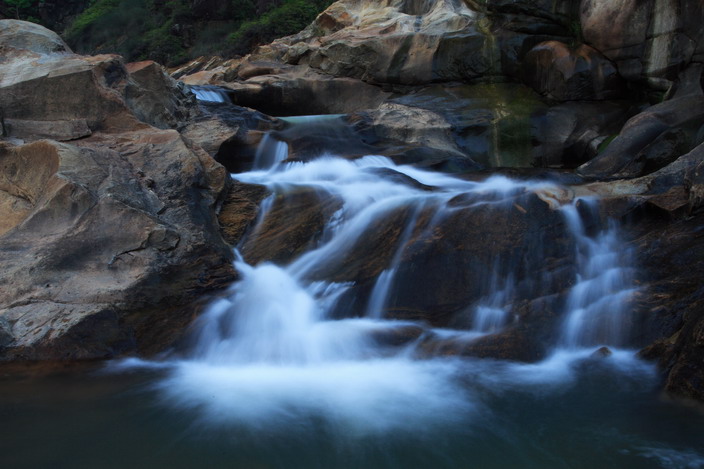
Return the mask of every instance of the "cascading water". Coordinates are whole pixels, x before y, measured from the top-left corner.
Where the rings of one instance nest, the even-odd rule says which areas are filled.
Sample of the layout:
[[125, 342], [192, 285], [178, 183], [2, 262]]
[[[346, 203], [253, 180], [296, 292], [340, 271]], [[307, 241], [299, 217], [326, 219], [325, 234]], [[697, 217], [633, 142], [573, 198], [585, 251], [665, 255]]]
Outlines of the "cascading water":
[[[384, 319], [385, 305], [394, 291], [394, 280], [410, 241], [421, 244], [432, 239], [435, 227], [458, 210], [454, 203], [459, 197], [471, 206], [489, 206], [499, 214], [515, 207], [522, 194], [558, 192], [551, 183], [514, 181], [498, 175], [476, 183], [396, 164], [381, 156], [369, 156], [352, 161], [326, 156], [307, 163], [283, 163], [283, 143], [267, 138], [262, 141], [254, 171], [233, 176], [241, 182], [266, 185], [273, 193], [251, 234], [255, 245], [260, 228], [271, 214], [271, 200], [306, 188], [341, 201], [341, 207], [331, 215], [322, 240], [287, 265], [264, 263], [251, 267], [242, 258], [235, 263], [242, 276], [228, 297], [217, 302], [199, 319], [193, 352], [167, 381], [164, 388], [172, 399], [184, 405], [204, 408], [210, 419], [254, 423], [269, 419], [285, 422], [321, 419], [333, 428], [370, 434], [413, 425], [431, 426], [440, 420], [447, 424], [448, 414], [458, 418], [472, 412], [474, 407], [459, 379], [463, 365], [456, 359], [418, 359], [419, 347], [428, 336], [469, 341], [501, 330], [509, 321], [515, 287], [512, 273], [502, 273], [496, 258], [480, 299], [465, 312], [470, 327], [463, 330], [434, 329], [423, 323]], [[320, 272], [334, 272], [344, 267], [344, 260], [354, 256], [354, 250], [374, 236], [374, 226], [402, 211], [407, 216], [387, 265], [381, 270], [358, 317], [339, 319], [335, 313], [354, 283], [320, 279]], [[592, 255], [607, 256], [616, 246], [611, 231], [593, 239], [587, 237], [574, 207], [562, 208], [579, 250], [579, 279], [569, 295], [568, 308], [590, 312], [601, 308], [593, 303], [605, 294], [600, 283], [584, 286], [603, 265], [590, 265]], [[525, 375], [540, 376], [549, 381], [568, 373], [571, 361], [589, 356], [582, 353], [557, 355]], [[392, 347], [378, 339], [409, 328], [422, 331]], [[593, 327], [584, 320], [574, 320], [569, 312], [569, 329], [581, 330]], [[515, 365], [511, 380], [519, 380], [521, 365]], [[510, 379], [501, 372], [494, 377], [503, 381]]]
[[[470, 302], [459, 306], [452, 327], [437, 328], [423, 321], [394, 319], [398, 296], [408, 278], [408, 258], [422, 247], [443, 241], [440, 230], [461, 213], [490, 215], [479, 223], [509, 222], [530, 208], [529, 201], [565, 191], [550, 182], [516, 181], [498, 175], [476, 182], [398, 165], [379, 155], [347, 160], [325, 155], [308, 162], [287, 161], [287, 144], [271, 135], [263, 138], [253, 171], [232, 176], [241, 182], [265, 185], [271, 193], [242, 243], [236, 266], [242, 277], [195, 322], [191, 347], [184, 355], [159, 362], [127, 361], [116, 368], [163, 368], [158, 391], [168, 404], [198, 422], [198, 432], [215, 429], [207, 438], [225, 438], [228, 458], [223, 467], [347, 468], [360, 467], [467, 467], [508, 468], [573, 467], [576, 459], [588, 467], [675, 467], [684, 460], [703, 465], [704, 457], [690, 446], [664, 445], [650, 433], [638, 436], [604, 435], [604, 425], [581, 410], [589, 398], [598, 402], [594, 412], [606, 419], [628, 407], [634, 388], [643, 392], [654, 380], [654, 369], [619, 347], [627, 346], [628, 298], [634, 293], [631, 260], [613, 224], [602, 228], [595, 220], [596, 200], [547, 197], [571, 245], [565, 251], [575, 264], [568, 269], [558, 263], [555, 271], [533, 272], [548, 261], [534, 244], [523, 242], [484, 262]], [[543, 361], [528, 364], [503, 360], [433, 356], [433, 340], [463, 346], [515, 329], [525, 320], [526, 292], [543, 284], [560, 286], [550, 294], [559, 298], [553, 326], [560, 331]], [[315, 193], [315, 201], [335, 200], [315, 238], [287, 262], [247, 264], [247, 251], [267, 238], [267, 229], [289, 230], [287, 219], [272, 223], [282, 216], [280, 201], [300, 193]], [[338, 272], [355, 267], [363, 247], [377, 242], [380, 235], [394, 240], [376, 253], [378, 266], [364, 288]], [[610, 357], [593, 358], [593, 352], [602, 344], [613, 348]], [[315, 125], [316, 118], [289, 121], [289, 125]], [[605, 465], [594, 448], [614, 454]], [[593, 432], [580, 442], [578, 432]], [[619, 395], [612, 408], [602, 406]]]
[[190, 86], [189, 88], [195, 95], [198, 101], [213, 103], [231, 103], [230, 97], [227, 94], [223, 88], [215, 86]]
[[[578, 270], [577, 281], [570, 291], [565, 308], [566, 317], [563, 328], [561, 345], [568, 348], [588, 347], [597, 345], [624, 346], [628, 344], [628, 325], [630, 318], [629, 300], [637, 290], [634, 285], [632, 263], [628, 251], [619, 239], [617, 226], [612, 220], [606, 228], [591, 236], [587, 235], [587, 230], [576, 204], [570, 204], [562, 208], [566, 220], [575, 240], [576, 258]], [[589, 216], [595, 218], [598, 211], [598, 201], [594, 199], [580, 199]]]

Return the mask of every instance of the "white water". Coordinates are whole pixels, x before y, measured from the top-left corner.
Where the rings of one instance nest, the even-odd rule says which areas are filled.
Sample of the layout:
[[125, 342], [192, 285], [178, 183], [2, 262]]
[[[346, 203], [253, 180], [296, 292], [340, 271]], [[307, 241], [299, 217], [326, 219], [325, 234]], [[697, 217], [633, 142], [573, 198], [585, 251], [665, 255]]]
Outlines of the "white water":
[[223, 103], [230, 103], [231, 101], [229, 97], [224, 90], [218, 87], [214, 86], [192, 86], [188, 88], [195, 94], [197, 100], [206, 102]]
[[[589, 237], [574, 205], [562, 208], [576, 243], [579, 276], [567, 299], [563, 341], [544, 362], [529, 364], [453, 358], [417, 359], [417, 345], [428, 336], [469, 341], [500, 330], [513, 320], [510, 312], [515, 280], [488, 271], [486, 294], [474, 305], [468, 305], [469, 330], [434, 329], [424, 324], [384, 319], [384, 308], [394, 288], [394, 277], [403, 259], [404, 247], [411, 237], [430, 237], [433, 226], [455, 210], [449, 203], [454, 197], [472, 195], [475, 205], [490, 205], [498, 210], [511, 206], [517, 195], [537, 190], [544, 194], [559, 192], [553, 184], [541, 182], [518, 182], [498, 175], [477, 183], [394, 164], [385, 157], [369, 156], [353, 161], [326, 156], [307, 163], [287, 163], [283, 143], [268, 137], [263, 140], [254, 170], [233, 176], [240, 181], [266, 185], [275, 195], [305, 186], [342, 202], [342, 207], [330, 218], [323, 241], [286, 266], [264, 263], [251, 267], [240, 258], [235, 265], [243, 278], [231, 288], [229, 296], [212, 304], [196, 323], [193, 350], [186, 359], [167, 362], [171, 374], [160, 386], [172, 405], [197, 410], [207, 424], [240, 425], [254, 429], [296, 427], [322, 423], [330, 431], [346, 438], [395, 432], [431, 432], [453, 422], [465, 422], [486, 412], [480, 396], [487, 392], [500, 394], [515, 389], [557, 393], [573, 384], [582, 363], [588, 362], [597, 345], [621, 345], [623, 315], [631, 289], [615, 226]], [[343, 268], [342, 260], [371, 236], [371, 226], [404, 209], [409, 215], [390, 262], [379, 275], [359, 318], [333, 319], [335, 309], [353, 285], [316, 279], [315, 273]], [[612, 368], [626, 374], [651, 377], [653, 369], [635, 359], [632, 352], [617, 350], [604, 361]], [[407, 328], [422, 329], [420, 337], [395, 346], [384, 345], [376, 339]], [[378, 175], [380, 169], [404, 175], [415, 183], [404, 183]], [[258, 224], [270, 214], [263, 208]], [[434, 215], [421, 221], [424, 210]]]
[[277, 140], [267, 133], [263, 138], [257, 149], [253, 166], [254, 170], [264, 170], [274, 168], [279, 164], [288, 158], [288, 146], [286, 142]]
[[[587, 347], [598, 345], [623, 346], [628, 343], [630, 300], [637, 290], [634, 285], [632, 262], [628, 251], [619, 239], [617, 226], [611, 221], [605, 229], [590, 237], [575, 204], [563, 206], [562, 209], [575, 242], [578, 275], [576, 281], [569, 294], [565, 309], [566, 318], [564, 323], [562, 345], [569, 348]], [[593, 199], [582, 199], [581, 201], [592, 215], [596, 214], [598, 201]]]

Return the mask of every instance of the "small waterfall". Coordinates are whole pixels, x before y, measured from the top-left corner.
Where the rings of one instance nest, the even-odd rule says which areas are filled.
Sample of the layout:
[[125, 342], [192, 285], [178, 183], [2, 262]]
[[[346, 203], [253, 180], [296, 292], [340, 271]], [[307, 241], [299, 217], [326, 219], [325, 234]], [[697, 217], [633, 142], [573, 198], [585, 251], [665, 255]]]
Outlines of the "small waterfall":
[[189, 88], [195, 95], [198, 101], [216, 103], [231, 103], [231, 99], [223, 88], [215, 86], [207, 86], [189, 86]]
[[288, 158], [288, 144], [285, 142], [277, 140], [268, 133], [264, 135], [257, 149], [253, 166], [253, 170], [264, 170], [274, 168], [280, 163], [284, 161]]
[[376, 319], [380, 319], [383, 317], [384, 307], [393, 285], [393, 281], [402, 259], [403, 250], [410, 238], [416, 226], [419, 215], [423, 208], [423, 204], [419, 204], [414, 213], [408, 222], [398, 243], [398, 247], [389, 267], [380, 273], [374, 287], [367, 307], [366, 316]]
[[579, 209], [580, 205], [585, 208], [588, 216], [594, 219], [598, 218], [598, 201], [594, 199], [580, 199], [575, 203], [562, 207], [566, 221], [575, 241], [577, 269], [578, 270], [576, 282], [569, 292], [565, 307], [566, 319], [563, 326], [562, 337], [562, 346], [569, 348], [574, 348], [600, 345], [623, 346], [627, 344], [630, 318], [630, 299], [637, 290], [633, 281], [632, 261], [629, 252], [619, 238], [617, 226], [611, 220], [607, 227], [590, 236]]
[[496, 332], [508, 322], [509, 318], [510, 301], [513, 288], [513, 280], [510, 276], [503, 281], [503, 285], [501, 285], [501, 280], [498, 274], [499, 267], [497, 262], [493, 270], [487, 296], [483, 298], [475, 308], [473, 316], [472, 329], [477, 332], [486, 333]]

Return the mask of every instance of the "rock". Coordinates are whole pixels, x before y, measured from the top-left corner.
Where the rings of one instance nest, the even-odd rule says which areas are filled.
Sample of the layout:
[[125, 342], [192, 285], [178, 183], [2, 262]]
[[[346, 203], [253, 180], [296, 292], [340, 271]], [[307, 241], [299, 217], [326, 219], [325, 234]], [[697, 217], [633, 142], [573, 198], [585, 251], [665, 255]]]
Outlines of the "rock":
[[[162, 351], [181, 335], [202, 303], [206, 292], [221, 288], [233, 279], [232, 252], [220, 234], [216, 215], [232, 184], [226, 170], [193, 141], [175, 131], [198, 113], [193, 97], [164, 73], [159, 65], [149, 62], [125, 66], [118, 56], [85, 57], [72, 54], [55, 34], [29, 23], [3, 19], [0, 23], [0, 36], [3, 66], [0, 70], [0, 106], [9, 138], [0, 143], [0, 278], [0, 360], [66, 360], [106, 358], [129, 352], [153, 353]], [[63, 140], [73, 140], [73, 145], [40, 139], [48, 136]], [[18, 136], [33, 143], [17, 146]]]
[[628, 120], [619, 134], [600, 155], [579, 167], [578, 171], [583, 177], [595, 179], [624, 178], [637, 177], [648, 171], [659, 168], [661, 164], [671, 161], [676, 157], [676, 153], [685, 152], [693, 148], [695, 134], [704, 121], [704, 95], [689, 95], [675, 98], [653, 106]]
[[[544, 270], [551, 272], [572, 256], [569, 237], [566, 232], [562, 216], [534, 194], [511, 197], [497, 208], [480, 205], [473, 199], [456, 201], [457, 209], [432, 229], [432, 243], [427, 241], [423, 232], [414, 234], [403, 253], [402, 262], [396, 275], [394, 292], [389, 301], [387, 315], [402, 319], [422, 319], [439, 325], [454, 315], [466, 310], [475, 302], [479, 301], [492, 282], [486, 272], [492, 272], [500, 279], [514, 278], [516, 301], [562, 292], [570, 278], [566, 275], [545, 284], [539, 284], [537, 272]], [[553, 263], [545, 263], [546, 257]]]
[[542, 167], [561, 167], [574, 168], [596, 157], [603, 146], [620, 131], [629, 116], [633, 114], [632, 106], [626, 101], [604, 101], [600, 102], [567, 102], [536, 111], [531, 115], [532, 159], [535, 165]]
[[201, 107], [201, 115], [189, 122], [181, 131], [183, 136], [201, 147], [231, 172], [240, 172], [246, 169], [250, 169], [255, 157], [259, 143], [264, 132], [283, 127], [284, 123], [259, 112], [225, 103], [203, 103]]
[[183, 84], [179, 84], [168, 75], [160, 65], [152, 61], [143, 61], [145, 62], [131, 63], [125, 66], [131, 80], [125, 88], [125, 103], [139, 120], [161, 129], [176, 128], [197, 115], [196, 98], [184, 88]]
[[307, 161], [326, 155], [333, 155], [348, 158], [356, 158], [368, 155], [382, 153], [381, 149], [371, 145], [376, 142], [376, 138], [357, 126], [351, 125], [345, 117], [333, 115], [325, 116], [304, 117], [300, 119], [292, 118], [283, 119], [287, 126], [270, 134], [275, 140], [286, 143], [288, 147], [288, 160]]
[[638, 309], [646, 319], [640, 331], [642, 344], [647, 346], [640, 352], [643, 357], [657, 361], [663, 373], [665, 390], [672, 396], [689, 399], [704, 400], [704, 374], [702, 365], [704, 361], [704, 290], [699, 280], [704, 273], [704, 241], [701, 235], [704, 219], [700, 210], [689, 215], [664, 220], [657, 212], [650, 212], [649, 216], [642, 217], [632, 226], [643, 278], [642, 295], [638, 302]]
[[524, 81], [539, 93], [552, 99], [559, 101], [592, 100], [617, 99], [623, 96], [625, 89], [625, 83], [618, 73], [615, 66], [595, 49], [583, 44], [575, 48], [571, 48], [562, 42], [556, 41], [547, 41], [539, 44], [531, 49], [524, 58]]
[[288, 116], [351, 113], [362, 109], [375, 108], [390, 95], [377, 87], [354, 78], [327, 76], [301, 66], [292, 70], [274, 75], [263, 75], [251, 73], [245, 81], [229, 83], [225, 85], [232, 90], [233, 102], [237, 105], [254, 108], [262, 112], [275, 116]]
[[166, 76], [157, 64], [147, 63], [132, 66], [133, 77], [120, 57], [112, 55], [88, 57], [72, 54], [57, 35], [34, 24], [13, 20], [1, 20], [0, 25], [0, 38], [3, 54], [3, 66], [0, 70], [0, 107], [3, 111], [7, 135], [28, 140], [51, 138], [64, 141], [84, 137], [92, 132], [109, 127], [130, 130], [140, 128], [140, 121], [163, 128], [175, 128], [196, 113], [195, 101]]
[[494, 67], [494, 52], [486, 53], [487, 38], [485, 33], [475, 26], [476, 14], [463, 3], [447, 0], [415, 6], [405, 0], [395, 0], [382, 6], [375, 2], [342, 0], [333, 4], [310, 26], [300, 34], [276, 41], [263, 54], [277, 56], [287, 63], [306, 65], [330, 75], [355, 78], [372, 83], [396, 83], [411, 84], [428, 83], [434, 80], [449, 80], [480, 76]]
[[312, 246], [322, 237], [326, 223], [341, 206], [341, 201], [331, 197], [323, 197], [313, 188], [302, 188], [297, 192], [283, 194], [275, 194], [270, 210], [261, 215], [264, 217], [252, 231], [242, 246], [242, 255], [249, 264], [254, 265], [265, 261], [283, 265], [289, 263]]
[[269, 191], [263, 186], [235, 182], [232, 187], [227, 196], [218, 215], [218, 219], [223, 237], [230, 245], [235, 245], [242, 240], [248, 228], [250, 228], [257, 218], [259, 214], [262, 201], [269, 195]]
[[37, 24], [23, 21], [9, 20], [0, 20], [0, 42], [6, 50], [3, 53], [14, 50], [21, 50], [30, 51], [38, 54], [71, 53], [72, 51], [64, 41], [55, 33]]
[[[374, 134], [380, 146], [389, 147], [398, 147], [402, 151], [393, 157], [400, 163], [411, 163], [427, 166], [435, 164], [445, 160], [449, 157], [464, 158], [464, 154], [458, 146], [452, 133], [452, 127], [448, 121], [437, 113], [415, 106], [407, 106], [397, 103], [385, 103], [375, 110], [358, 115], [354, 119], [368, 119], [367, 125]], [[414, 149], [423, 150], [418, 153], [413, 153]]]
[[585, 41], [617, 64], [620, 74], [628, 80], [645, 81], [653, 88], [664, 90], [668, 89], [676, 78], [678, 73], [702, 53], [702, 31], [700, 26], [704, 20], [704, 11], [699, 4], [681, 0], [581, 0], [581, 28]]
[[600, 359], [607, 358], [613, 355], [613, 352], [607, 347], [601, 347], [598, 349], [590, 355], [590, 358]]
[[[150, 350], [165, 346], [183, 333], [182, 327], [193, 315], [193, 303], [207, 290], [222, 286], [233, 278], [230, 252], [218, 234], [215, 208], [228, 183], [226, 172], [206, 156], [188, 148], [175, 131], [151, 130], [93, 137], [78, 147], [43, 140], [19, 147], [1, 147], [0, 156], [2, 226], [0, 259], [4, 267], [0, 281], [4, 293], [0, 299], [0, 316], [9, 324], [13, 340], [0, 352], [1, 359], [84, 359], [109, 357], [137, 349]], [[169, 311], [175, 316], [164, 319], [162, 315]], [[163, 320], [163, 327], [153, 330]]]
[[382, 105], [376, 110], [360, 114], [372, 118], [368, 124], [380, 140], [391, 146], [415, 145], [415, 148], [403, 150], [395, 159], [402, 163], [410, 163], [442, 169], [443, 165], [453, 165], [464, 162], [466, 167], [460, 171], [476, 170], [485, 166], [498, 167], [531, 167], [534, 163], [530, 150], [531, 140], [531, 115], [545, 108], [533, 91], [523, 85], [507, 84], [485, 85], [437, 85], [421, 88]]
[[218, 81], [222, 81], [227, 70], [238, 65], [239, 61], [236, 59], [230, 59], [226, 60], [218, 56], [209, 57], [201, 56], [181, 66], [169, 70], [171, 76], [175, 79], [179, 79], [183, 82], [190, 85], [203, 85], [212, 84]]

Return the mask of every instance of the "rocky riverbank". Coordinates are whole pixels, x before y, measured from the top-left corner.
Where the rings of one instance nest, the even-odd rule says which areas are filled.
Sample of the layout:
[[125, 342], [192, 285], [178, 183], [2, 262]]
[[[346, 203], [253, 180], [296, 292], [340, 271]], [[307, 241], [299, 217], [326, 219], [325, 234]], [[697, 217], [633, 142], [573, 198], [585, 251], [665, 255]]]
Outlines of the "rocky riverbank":
[[[619, 220], [639, 262], [633, 345], [663, 366], [666, 389], [676, 395], [704, 400], [704, 290], [697, 280], [704, 274], [702, 262], [704, 120], [702, 6], [677, 0], [551, 2], [393, 1], [385, 3], [341, 0], [333, 5], [300, 34], [275, 41], [238, 61], [200, 60], [174, 72], [175, 77], [193, 85], [220, 85], [236, 106], [214, 104], [198, 107], [191, 94], [153, 63], [125, 64], [116, 56], [83, 57], [72, 54], [58, 37], [36, 26], [9, 20], [0, 21], [3, 61], [0, 73], [0, 106], [4, 115], [0, 186], [2, 283], [0, 307], [0, 343], [5, 360], [95, 358], [160, 350], [177, 339], [196, 313], [200, 297], [234, 279], [231, 249], [254, 218], [266, 193], [262, 187], [231, 182], [226, 172], [250, 169], [265, 131], [288, 144], [290, 160], [304, 160], [326, 150], [352, 158], [370, 153], [383, 154], [396, 161], [477, 178], [496, 171], [522, 177], [557, 179], [578, 196], [600, 195], [601, 217]], [[475, 272], [465, 264], [485, 252], [511, 248], [500, 239], [521, 243], [522, 232], [541, 228], [553, 233], [554, 268], [565, 255], [561, 224], [544, 200], [536, 198], [520, 205], [509, 225], [495, 225], [491, 237], [448, 222], [442, 226], [443, 252], [415, 250], [407, 260], [417, 264], [432, 260], [452, 270], [433, 284], [434, 297], [394, 307], [398, 316], [445, 325], [473, 296], [447, 279], [473, 283]], [[442, 352], [527, 360], [541, 358], [564, 284], [555, 286], [516, 307], [520, 321], [495, 338], [467, 347], [444, 346]], [[267, 231], [267, 253], [242, 248], [249, 261], [292, 259], [315, 231], [321, 214], [336, 210], [333, 202], [318, 204], [313, 194], [302, 193], [278, 204], [302, 207], [296, 220], [281, 219]], [[343, 130], [333, 142], [299, 134], [277, 115], [340, 114]], [[385, 246], [371, 246], [340, 275], [368, 294]], [[547, 266], [527, 265], [521, 280]], [[401, 235], [390, 219], [388, 239]], [[407, 283], [408, 298], [415, 298], [414, 283]]]

